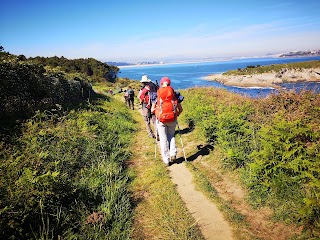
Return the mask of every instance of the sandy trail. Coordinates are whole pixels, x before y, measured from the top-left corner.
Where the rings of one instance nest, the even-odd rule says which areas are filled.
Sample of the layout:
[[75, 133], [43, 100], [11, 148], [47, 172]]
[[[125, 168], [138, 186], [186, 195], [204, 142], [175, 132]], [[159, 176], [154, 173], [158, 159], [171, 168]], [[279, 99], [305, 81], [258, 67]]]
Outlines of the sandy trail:
[[193, 179], [192, 175], [185, 165], [185, 163], [181, 163], [179, 164], [174, 164], [169, 167], [170, 173], [172, 180], [177, 186], [177, 190], [192, 215], [196, 220], [200, 228], [202, 233], [206, 239], [211, 240], [219, 240], [223, 239], [225, 240], [232, 239], [232, 232], [230, 227], [223, 217], [221, 213], [215, 205], [205, 196], [200, 192], [196, 190], [194, 185], [192, 181]]
[[[177, 190], [182, 199], [185, 203], [187, 208], [192, 215], [196, 221], [205, 239], [212, 240], [229, 240], [233, 239], [232, 234], [232, 230], [228, 222], [224, 219], [222, 214], [214, 203], [209, 200], [202, 192], [196, 190], [193, 182], [193, 178], [192, 174], [185, 165], [185, 161], [181, 163], [174, 163], [169, 167], [168, 167], [172, 181], [177, 186]], [[160, 145], [158, 141], [157, 147], [161, 159], [161, 154]], [[184, 159], [183, 155], [179, 156], [178, 153], [177, 158]], [[177, 135], [176, 138], [177, 141]]]
[[[195, 219], [204, 237], [209, 240], [229, 240], [233, 239], [232, 234], [232, 230], [227, 221], [223, 217], [222, 213], [218, 209], [216, 205], [212, 202], [201, 192], [196, 190], [193, 181], [193, 177], [191, 173], [185, 165], [185, 161], [181, 163], [175, 163], [169, 167], [168, 167], [172, 181], [176, 184], [178, 192], [185, 203], [187, 208], [192, 215]], [[161, 153], [159, 141], [157, 143], [158, 152], [157, 155]], [[180, 157], [178, 153], [177, 158], [184, 158], [183, 153]], [[142, 115], [142, 111], [143, 110], [139, 109], [140, 114]], [[177, 135], [176, 138], [177, 141]]]

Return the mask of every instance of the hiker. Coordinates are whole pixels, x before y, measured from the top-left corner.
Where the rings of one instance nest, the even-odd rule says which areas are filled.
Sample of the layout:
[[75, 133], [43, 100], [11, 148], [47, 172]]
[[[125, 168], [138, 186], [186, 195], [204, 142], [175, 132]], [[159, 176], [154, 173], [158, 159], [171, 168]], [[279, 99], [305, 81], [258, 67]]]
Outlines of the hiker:
[[172, 83], [168, 77], [163, 77], [160, 81], [160, 87], [157, 92], [157, 101], [152, 106], [152, 111], [154, 111], [156, 116], [156, 125], [157, 129], [160, 139], [160, 145], [162, 158], [164, 163], [168, 166], [176, 160], [177, 150], [175, 140], [175, 130], [177, 123], [177, 118], [183, 110], [180, 102], [181, 98], [178, 99], [174, 90], [170, 85]]
[[134, 110], [134, 95], [135, 97], [134, 91], [131, 86], [129, 86], [126, 92], [128, 93], [127, 99], [128, 105], [130, 109]]
[[111, 95], [113, 95], [113, 92], [111, 88], [109, 91], [110, 96]]
[[128, 107], [129, 106], [128, 99], [128, 90], [127, 88], [124, 92], [124, 97], [125, 103]]
[[[147, 75], [143, 75], [140, 82], [144, 84], [142, 88], [139, 92], [139, 97], [140, 103], [142, 106], [143, 115], [145, 123], [146, 123], [146, 127], [148, 134], [149, 137], [154, 138], [157, 136], [156, 125], [155, 121], [156, 121], [155, 115], [151, 112], [151, 108], [152, 104], [156, 102], [157, 96], [157, 91], [158, 89], [156, 85], [149, 79]], [[151, 121], [155, 130], [154, 132], [153, 132], [150, 126]]]

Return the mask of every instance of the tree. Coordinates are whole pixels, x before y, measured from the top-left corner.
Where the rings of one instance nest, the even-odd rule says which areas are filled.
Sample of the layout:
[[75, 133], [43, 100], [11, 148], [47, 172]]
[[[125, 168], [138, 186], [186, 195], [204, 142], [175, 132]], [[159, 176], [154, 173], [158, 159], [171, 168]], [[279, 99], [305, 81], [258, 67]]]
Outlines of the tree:
[[25, 61], [28, 59], [23, 55], [19, 55], [18, 58], [19, 61]]

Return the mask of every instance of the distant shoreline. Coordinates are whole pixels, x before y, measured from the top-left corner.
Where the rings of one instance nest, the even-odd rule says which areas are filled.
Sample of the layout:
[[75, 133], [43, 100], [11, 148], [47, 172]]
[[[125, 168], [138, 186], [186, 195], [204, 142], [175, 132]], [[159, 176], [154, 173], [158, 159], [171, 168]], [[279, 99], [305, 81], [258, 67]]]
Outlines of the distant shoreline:
[[147, 64], [137, 64], [121, 66], [116, 66], [121, 69], [121, 68], [140, 67], [160, 66], [170, 65], [185, 64], [206, 63], [225, 62], [229, 61], [245, 59], [252, 59], [271, 58], [277, 58], [282, 59], [278, 57], [273, 57], [267, 56], [269, 57], [260, 57], [236, 58], [231, 58], [215, 60], [201, 60], [195, 61], [197, 60], [192, 61], [188, 61], [170, 62], [161, 63]]
[[320, 56], [320, 55], [314, 55], [310, 56], [306, 55], [299, 55], [295, 56], [294, 55], [290, 56], [281, 56], [283, 57], [275, 56], [269, 56], [249, 57], [240, 57], [230, 58], [220, 59], [212, 60], [214, 59], [208, 60], [194, 60], [188, 61], [168, 62], [160, 63], [140, 64], [135, 64], [129, 65], [117, 66], [119, 69], [124, 68], [142, 67], [159, 66], [183, 64], [205, 63], [216, 62], [224, 62], [237, 60], [248, 59], [254, 59], [273, 58], [277, 59], [292, 58], [298, 58], [311, 57], [315, 57]]
[[[117, 66], [119, 69], [124, 68], [138, 67], [142, 67], [159, 66], [171, 65], [182, 64], [187, 64], [198, 63], [213, 62], [217, 62], [224, 61], [222, 60], [217, 61], [209, 60], [211, 61], [207, 60], [209, 61], [193, 61], [187, 62], [189, 61], [183, 62], [169, 62], [165, 63], [149, 64], [139, 64], [129, 65], [121, 66]], [[225, 61], [230, 61], [232, 60], [223, 60]]]
[[[314, 68], [292, 68], [284, 66], [280, 68], [282, 69], [274, 68], [273, 70], [262, 73], [258, 73], [256, 70], [252, 71], [244, 71], [239, 74], [239, 70], [236, 74], [229, 73], [225, 74], [222, 72], [216, 72], [205, 76], [208, 72], [204, 73], [198, 77], [204, 80], [209, 81], [214, 81], [224, 84], [222, 85], [244, 88], [281, 88], [280, 84], [287, 83], [320, 82], [320, 68], [319, 64], [315, 64]], [[265, 58], [258, 58], [252, 57], [254, 58], [242, 58], [232, 59], [200, 61], [169, 62], [165, 63], [136, 64], [134, 65], [119, 67], [120, 71], [125, 69], [132, 68], [142, 69], [145, 67], [152, 67], [172, 65], [184, 64], [192, 66], [196, 64], [206, 63], [229, 62], [233, 62], [242, 61], [246, 62], [255, 61], [255, 59], [264, 59]], [[273, 63], [276, 62], [284, 58], [274, 57], [267, 56], [265, 59], [274, 59]], [[299, 59], [303, 57], [299, 57]], [[276, 65], [278, 63], [274, 63]]]

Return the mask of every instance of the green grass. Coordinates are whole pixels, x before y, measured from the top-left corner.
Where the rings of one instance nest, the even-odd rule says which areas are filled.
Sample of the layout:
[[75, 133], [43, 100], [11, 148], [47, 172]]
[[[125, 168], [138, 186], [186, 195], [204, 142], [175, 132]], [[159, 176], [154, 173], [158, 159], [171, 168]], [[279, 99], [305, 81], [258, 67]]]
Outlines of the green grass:
[[[184, 90], [182, 93], [188, 101], [183, 102], [184, 112], [182, 120], [187, 123], [194, 123], [198, 137], [204, 139], [222, 152], [220, 161], [222, 166], [229, 171], [239, 174], [240, 179], [249, 192], [251, 204], [257, 208], [267, 206], [273, 210], [275, 220], [299, 226], [304, 229], [306, 236], [312, 237], [320, 235], [320, 207], [319, 203], [320, 189], [319, 180], [319, 148], [320, 144], [319, 125], [320, 127], [319, 116], [320, 95], [307, 91], [297, 94], [293, 92], [285, 92], [260, 99], [251, 99], [219, 89], [206, 88]], [[202, 177], [203, 183], [199, 183], [204, 191], [215, 195], [215, 191]]]
[[[2, 173], [0, 177], [1, 201], [0, 221], [1, 235], [6, 238], [35, 239], [77, 238], [92, 239], [128, 239], [131, 229], [132, 206], [128, 190], [129, 176], [124, 164], [130, 155], [128, 149], [134, 129], [133, 122], [122, 103], [110, 99], [89, 106], [85, 109], [75, 110], [62, 114], [50, 115], [43, 113], [39, 113], [25, 123], [21, 135], [11, 144], [2, 143], [0, 165]], [[98, 221], [88, 221], [88, 217], [96, 212], [101, 213], [102, 218]]]

